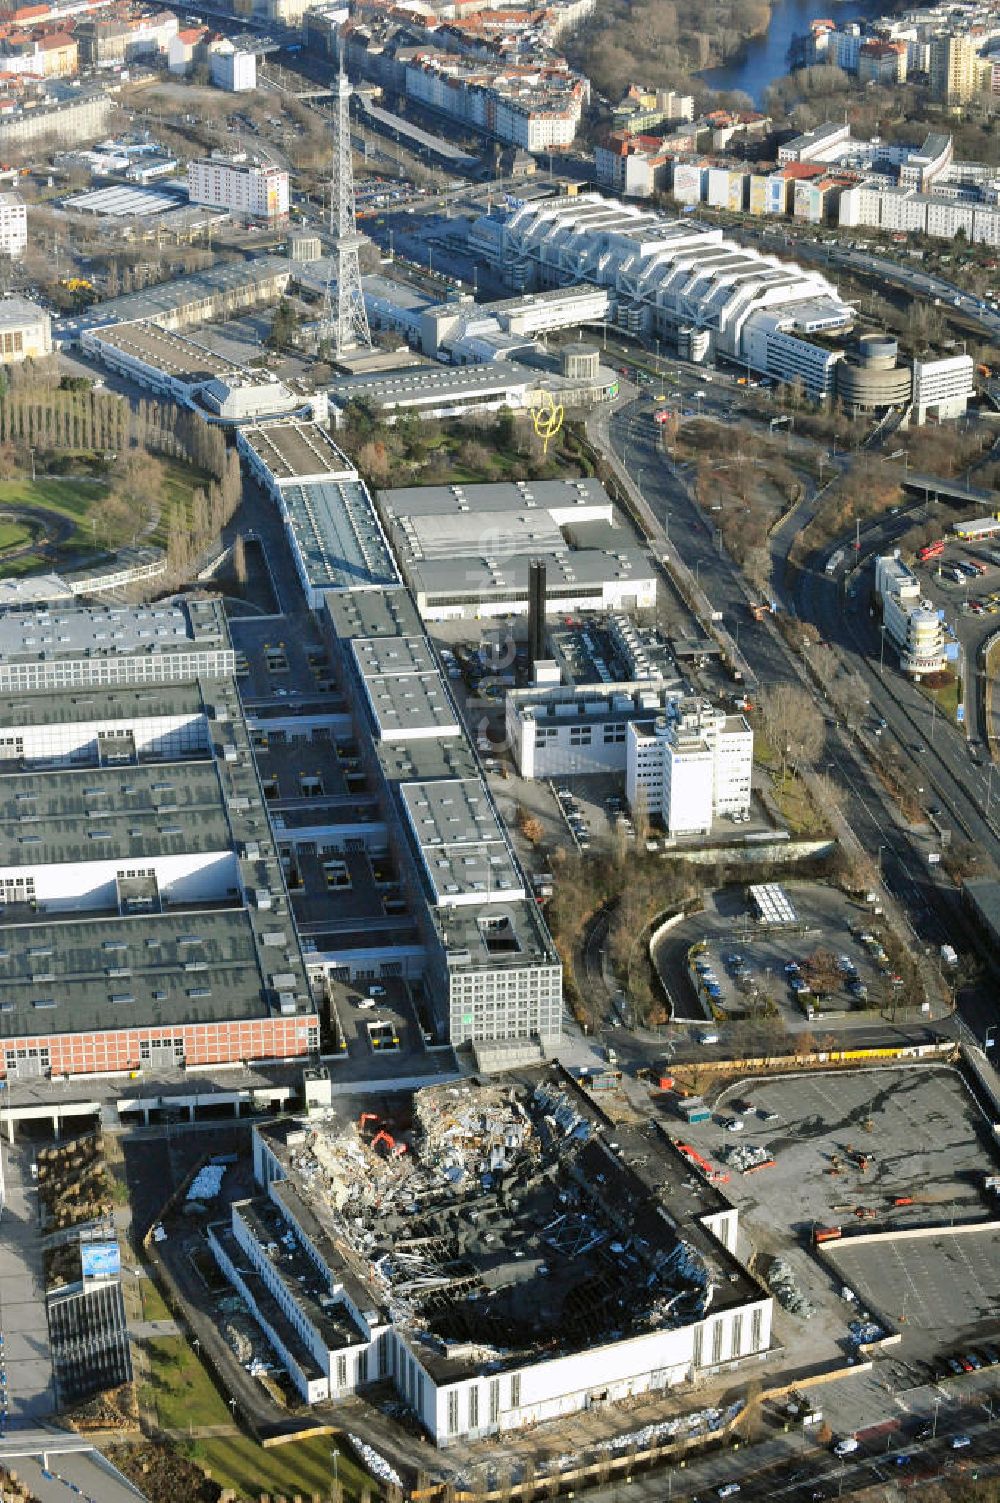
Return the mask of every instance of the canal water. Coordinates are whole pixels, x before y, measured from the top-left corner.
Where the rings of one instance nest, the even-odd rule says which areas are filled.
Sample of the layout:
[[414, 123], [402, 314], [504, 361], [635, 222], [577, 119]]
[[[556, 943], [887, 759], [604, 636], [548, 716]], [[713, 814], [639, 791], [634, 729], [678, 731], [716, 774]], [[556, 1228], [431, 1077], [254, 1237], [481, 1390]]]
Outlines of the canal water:
[[766, 33], [749, 41], [742, 57], [724, 66], [705, 70], [698, 76], [711, 87], [720, 90], [739, 90], [750, 96], [758, 107], [762, 104], [768, 85], [789, 72], [788, 55], [793, 36], [808, 32], [811, 20], [826, 16], [840, 25], [847, 21], [873, 17], [886, 13], [885, 0], [830, 0], [822, 7], [822, 0], [773, 0], [770, 25]]

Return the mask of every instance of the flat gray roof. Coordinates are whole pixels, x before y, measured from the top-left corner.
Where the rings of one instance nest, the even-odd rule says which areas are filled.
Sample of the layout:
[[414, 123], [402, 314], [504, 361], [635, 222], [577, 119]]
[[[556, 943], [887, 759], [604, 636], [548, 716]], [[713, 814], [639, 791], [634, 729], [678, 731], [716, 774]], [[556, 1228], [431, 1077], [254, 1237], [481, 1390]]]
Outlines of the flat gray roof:
[[426, 638], [422, 636], [353, 639], [351, 648], [380, 740], [410, 738], [423, 735], [457, 736], [461, 733], [457, 714]]
[[138, 688], [82, 688], [69, 694], [38, 691], [0, 695], [0, 727], [5, 729], [17, 726], [38, 726], [98, 721], [132, 720], [139, 716], [152, 718], [196, 714], [203, 711], [203, 698], [196, 680], [186, 682]]
[[136, 293], [128, 294], [96, 304], [84, 314], [59, 321], [59, 329], [70, 330], [174, 315], [183, 308], [203, 303], [205, 318], [212, 316], [211, 303], [221, 294], [276, 282], [286, 284], [291, 278], [294, 263], [283, 257], [265, 255], [248, 260], [221, 263], [204, 271], [172, 280]]
[[0, 942], [0, 1038], [248, 1018], [260, 1015], [262, 980], [248, 912], [236, 908], [191, 913], [77, 919], [5, 927]]
[[379, 743], [376, 749], [384, 777], [391, 784], [440, 778], [463, 779], [478, 779], [480, 771], [467, 737], [461, 736], [445, 738], [433, 737], [412, 739], [402, 743], [392, 741]]
[[214, 647], [229, 648], [229, 636], [219, 602], [213, 599], [187, 602], [166, 602], [145, 606], [87, 606], [58, 602], [50, 606], [0, 613], [0, 663], [46, 660], [84, 656], [91, 657], [125, 656], [148, 652], [164, 653]]
[[157, 324], [146, 321], [107, 327], [89, 336], [101, 344], [120, 351], [169, 376], [191, 385], [205, 382], [216, 377], [224, 379], [236, 375], [245, 380], [251, 374], [223, 356], [182, 335], [162, 328]]
[[411, 400], [422, 395], [443, 397], [453, 394], [460, 396], [503, 393], [513, 388], [551, 383], [552, 377], [511, 361], [497, 360], [478, 365], [458, 366], [409, 366], [399, 371], [389, 371], [375, 375], [361, 374], [333, 379], [328, 389], [332, 400], [341, 406], [356, 397], [380, 404]]
[[232, 841], [215, 761], [193, 761], [51, 771], [0, 776], [0, 867], [23, 867], [109, 860], [126, 861], [161, 855], [182, 855], [231, 850]]
[[27, 299], [19, 297], [11, 297], [0, 300], [0, 328], [18, 328], [25, 324], [47, 320], [49, 316], [45, 310]]
[[408, 590], [400, 585], [395, 588], [354, 592], [326, 592], [323, 597], [323, 605], [335, 634], [342, 640], [371, 637], [410, 636], [422, 634], [423, 628], [419, 614]]
[[560, 554], [531, 552], [493, 562], [485, 557], [409, 562], [407, 571], [412, 588], [431, 604], [439, 597], [459, 597], [463, 599], [489, 598], [498, 591], [512, 592], [519, 597], [528, 595], [530, 563], [538, 561], [546, 566], [546, 593], [549, 598], [570, 598], [612, 582], [624, 583], [645, 581], [654, 576], [654, 569], [649, 555], [633, 546], [616, 554], [604, 551], [567, 549]]
[[357, 475], [351, 462], [332, 440], [324, 426], [317, 422], [280, 419], [242, 428], [240, 436], [241, 442], [250, 448], [279, 486], [289, 481], [319, 479], [356, 480]]
[[435, 904], [449, 906], [472, 895], [485, 902], [503, 897], [524, 898], [524, 889], [485, 786], [479, 778], [425, 782], [407, 782], [400, 786], [400, 795], [417, 845]]
[[465, 512], [508, 512], [517, 514], [525, 510], [563, 510], [576, 507], [611, 506], [611, 500], [602, 483], [591, 476], [553, 480], [443, 485], [397, 488], [380, 491], [377, 498], [389, 514], [400, 517], [416, 517], [438, 514], [459, 515]]

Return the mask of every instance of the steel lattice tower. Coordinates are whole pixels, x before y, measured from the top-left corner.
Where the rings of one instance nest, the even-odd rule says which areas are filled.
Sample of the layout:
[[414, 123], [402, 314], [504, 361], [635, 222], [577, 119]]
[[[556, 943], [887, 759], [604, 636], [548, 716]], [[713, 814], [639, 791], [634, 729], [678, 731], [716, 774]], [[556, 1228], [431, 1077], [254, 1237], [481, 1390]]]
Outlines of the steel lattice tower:
[[333, 147], [329, 224], [334, 266], [325, 291], [321, 339], [328, 342], [335, 357], [356, 349], [372, 349], [372, 343], [361, 284], [359, 250], [363, 238], [357, 233], [349, 108], [351, 86], [344, 71], [342, 43], [338, 48], [339, 64], [334, 94]]

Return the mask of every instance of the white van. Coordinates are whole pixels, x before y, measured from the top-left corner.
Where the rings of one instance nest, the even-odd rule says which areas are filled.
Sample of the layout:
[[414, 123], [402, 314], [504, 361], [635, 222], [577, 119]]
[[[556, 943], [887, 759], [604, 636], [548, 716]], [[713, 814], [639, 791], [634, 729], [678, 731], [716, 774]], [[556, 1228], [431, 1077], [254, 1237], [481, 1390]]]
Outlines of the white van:
[[719, 1043], [719, 1036], [717, 1032], [711, 1031], [704, 1031], [698, 1035], [698, 1042], [703, 1045], [714, 1045]]

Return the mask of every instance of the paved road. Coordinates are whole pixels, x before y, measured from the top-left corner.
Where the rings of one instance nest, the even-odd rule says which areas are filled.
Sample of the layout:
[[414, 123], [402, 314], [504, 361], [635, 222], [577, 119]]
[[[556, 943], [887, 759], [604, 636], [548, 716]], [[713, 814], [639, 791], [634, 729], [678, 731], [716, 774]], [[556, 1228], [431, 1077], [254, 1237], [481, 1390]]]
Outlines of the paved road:
[[43, 1286], [43, 1261], [38, 1230], [37, 1191], [30, 1177], [30, 1151], [4, 1144], [1, 1148], [7, 1195], [0, 1228], [0, 1333], [2, 1337], [2, 1381], [0, 1385], [0, 1436], [9, 1427], [37, 1420], [55, 1410], [55, 1402]]

